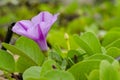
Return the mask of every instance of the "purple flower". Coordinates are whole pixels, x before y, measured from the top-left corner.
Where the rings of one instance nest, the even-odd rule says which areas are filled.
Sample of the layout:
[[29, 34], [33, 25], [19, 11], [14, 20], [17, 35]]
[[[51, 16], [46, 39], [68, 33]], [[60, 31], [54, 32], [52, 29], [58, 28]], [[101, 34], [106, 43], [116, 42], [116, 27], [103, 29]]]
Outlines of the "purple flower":
[[48, 49], [46, 39], [46, 37], [50, 29], [53, 24], [57, 19], [58, 14], [53, 15], [48, 12], [42, 12], [40, 13], [36, 16], [34, 17], [30, 20], [23, 20], [19, 21], [13, 26], [12, 31], [20, 35], [25, 36], [29, 38], [30, 38], [36, 42], [37, 42], [41, 49], [41, 50], [46, 51]]

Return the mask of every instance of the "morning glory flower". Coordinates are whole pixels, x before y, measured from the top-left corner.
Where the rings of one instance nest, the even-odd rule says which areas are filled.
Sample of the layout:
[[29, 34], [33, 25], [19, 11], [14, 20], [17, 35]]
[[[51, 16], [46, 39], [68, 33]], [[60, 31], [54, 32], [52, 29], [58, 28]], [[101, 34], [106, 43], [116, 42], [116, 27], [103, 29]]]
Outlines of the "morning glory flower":
[[34, 17], [30, 20], [23, 20], [19, 21], [13, 26], [12, 31], [20, 35], [25, 36], [32, 39], [33, 40], [37, 43], [38, 43], [39, 47], [40, 45], [41, 50], [45, 51], [49, 49], [48, 48], [46, 40], [47, 35], [51, 27], [57, 19], [58, 15], [58, 14], [53, 15], [48, 12], [45, 11], [38, 14], [38, 15]]

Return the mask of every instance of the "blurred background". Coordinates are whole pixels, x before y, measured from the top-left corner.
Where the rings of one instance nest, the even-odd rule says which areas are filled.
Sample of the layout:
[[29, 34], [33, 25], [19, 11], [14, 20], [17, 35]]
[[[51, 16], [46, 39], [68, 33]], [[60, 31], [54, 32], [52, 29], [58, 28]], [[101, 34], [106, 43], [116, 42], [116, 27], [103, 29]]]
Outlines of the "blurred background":
[[[52, 14], [59, 13], [60, 13], [59, 19], [57, 21], [53, 26], [48, 35], [47, 39], [49, 44], [51, 45], [55, 44], [60, 46], [62, 48], [66, 48], [66, 42], [64, 38], [64, 34], [67, 33], [69, 34], [70, 40], [71, 48], [76, 48], [77, 46], [73, 40], [72, 37], [73, 34], [80, 34], [85, 31], [91, 31], [97, 34], [101, 40], [102, 38], [101, 34], [102, 35], [107, 31], [114, 27], [119, 27], [120, 25], [120, 0], [0, 0], [0, 42], [2, 42], [4, 40], [7, 29], [13, 22], [18, 22], [16, 21], [30, 19], [37, 14], [42, 11], [48, 11], [52, 13]], [[57, 43], [54, 43], [55, 42]]]

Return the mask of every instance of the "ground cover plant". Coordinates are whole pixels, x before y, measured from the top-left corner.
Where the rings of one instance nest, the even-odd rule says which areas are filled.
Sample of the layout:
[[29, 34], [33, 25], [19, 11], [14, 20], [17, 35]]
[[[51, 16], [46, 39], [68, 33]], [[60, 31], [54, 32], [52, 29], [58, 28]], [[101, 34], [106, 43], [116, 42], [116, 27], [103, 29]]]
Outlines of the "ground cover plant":
[[[66, 32], [65, 36], [68, 49], [65, 52], [57, 46], [54, 46], [53, 50], [48, 50], [47, 46], [46, 39], [45, 39], [49, 30], [52, 25], [57, 19], [58, 14], [53, 15], [48, 12], [41, 12], [36, 16], [31, 19], [31, 21], [29, 20], [25, 20], [19, 21], [13, 26], [12, 31], [23, 36], [19, 37], [16, 41], [15, 45], [8, 44], [6, 43], [2, 43], [3, 47], [7, 49], [7, 51], [0, 50], [0, 58], [2, 62], [0, 62], [0, 69], [5, 71], [8, 76], [8, 78], [12, 80], [10, 76], [11, 72], [13, 75], [15, 72], [22, 73], [23, 80], [69, 80], [67, 79], [74, 80], [107, 80], [111, 80], [115, 79], [116, 80], [120, 80], [119, 71], [120, 68], [119, 63], [117, 60], [117, 58], [119, 59], [120, 52], [119, 47], [119, 38], [113, 41], [112, 43], [108, 44], [112, 38], [111, 36], [109, 37], [112, 33], [113, 32], [118, 32], [119, 35], [119, 33], [118, 29], [114, 29], [107, 33], [103, 41], [104, 48], [101, 44], [99, 40], [96, 35], [92, 32], [86, 32], [79, 36], [80, 35], [74, 35], [73, 37], [74, 41], [78, 44], [79, 48], [77, 49], [70, 49], [69, 36]], [[19, 57], [16, 62], [12, 55], [15, 54], [19, 56]]]
[[[88, 5], [84, 5], [79, 9], [78, 2], [74, 1], [66, 7], [63, 8], [60, 4], [50, 7], [48, 5], [49, 3], [41, 5], [36, 5], [38, 12], [40, 8], [40, 12], [38, 14], [34, 12], [28, 15], [27, 14], [31, 12], [24, 6], [20, 8], [21, 12], [19, 10], [13, 14], [11, 13], [10, 15], [14, 16], [16, 22], [11, 25], [8, 29], [8, 32], [6, 36], [5, 41], [1, 43], [2, 48], [0, 50], [0, 69], [3, 73], [2, 77], [11, 80], [120, 80], [120, 62], [119, 64], [120, 56], [120, 29], [119, 25], [120, 1], [118, 0], [113, 4], [112, 2], [105, 0], [102, 4], [96, 3], [97, 5], [92, 6]], [[1, 25], [10, 21], [11, 18], [6, 18], [4, 15], [0, 21]], [[2, 34], [1, 38], [5, 37], [4, 30], [0, 29], [0, 33]], [[14, 14], [19, 14], [20, 16], [24, 15], [21, 13], [24, 13], [25, 18], [15, 16]], [[32, 10], [33, 5], [28, 7]], [[55, 7], [54, 10], [52, 7]], [[10, 41], [11, 38], [11, 43]]]

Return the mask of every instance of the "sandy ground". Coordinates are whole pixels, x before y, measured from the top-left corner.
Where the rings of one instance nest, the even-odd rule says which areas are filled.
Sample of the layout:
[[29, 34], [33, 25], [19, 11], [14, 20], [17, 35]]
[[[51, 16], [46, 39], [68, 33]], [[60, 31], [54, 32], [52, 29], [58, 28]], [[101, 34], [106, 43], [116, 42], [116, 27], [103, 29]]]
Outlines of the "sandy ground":
[[3, 76], [3, 72], [1, 70], [0, 72], [0, 80], [7, 80], [9, 79], [5, 79]]

